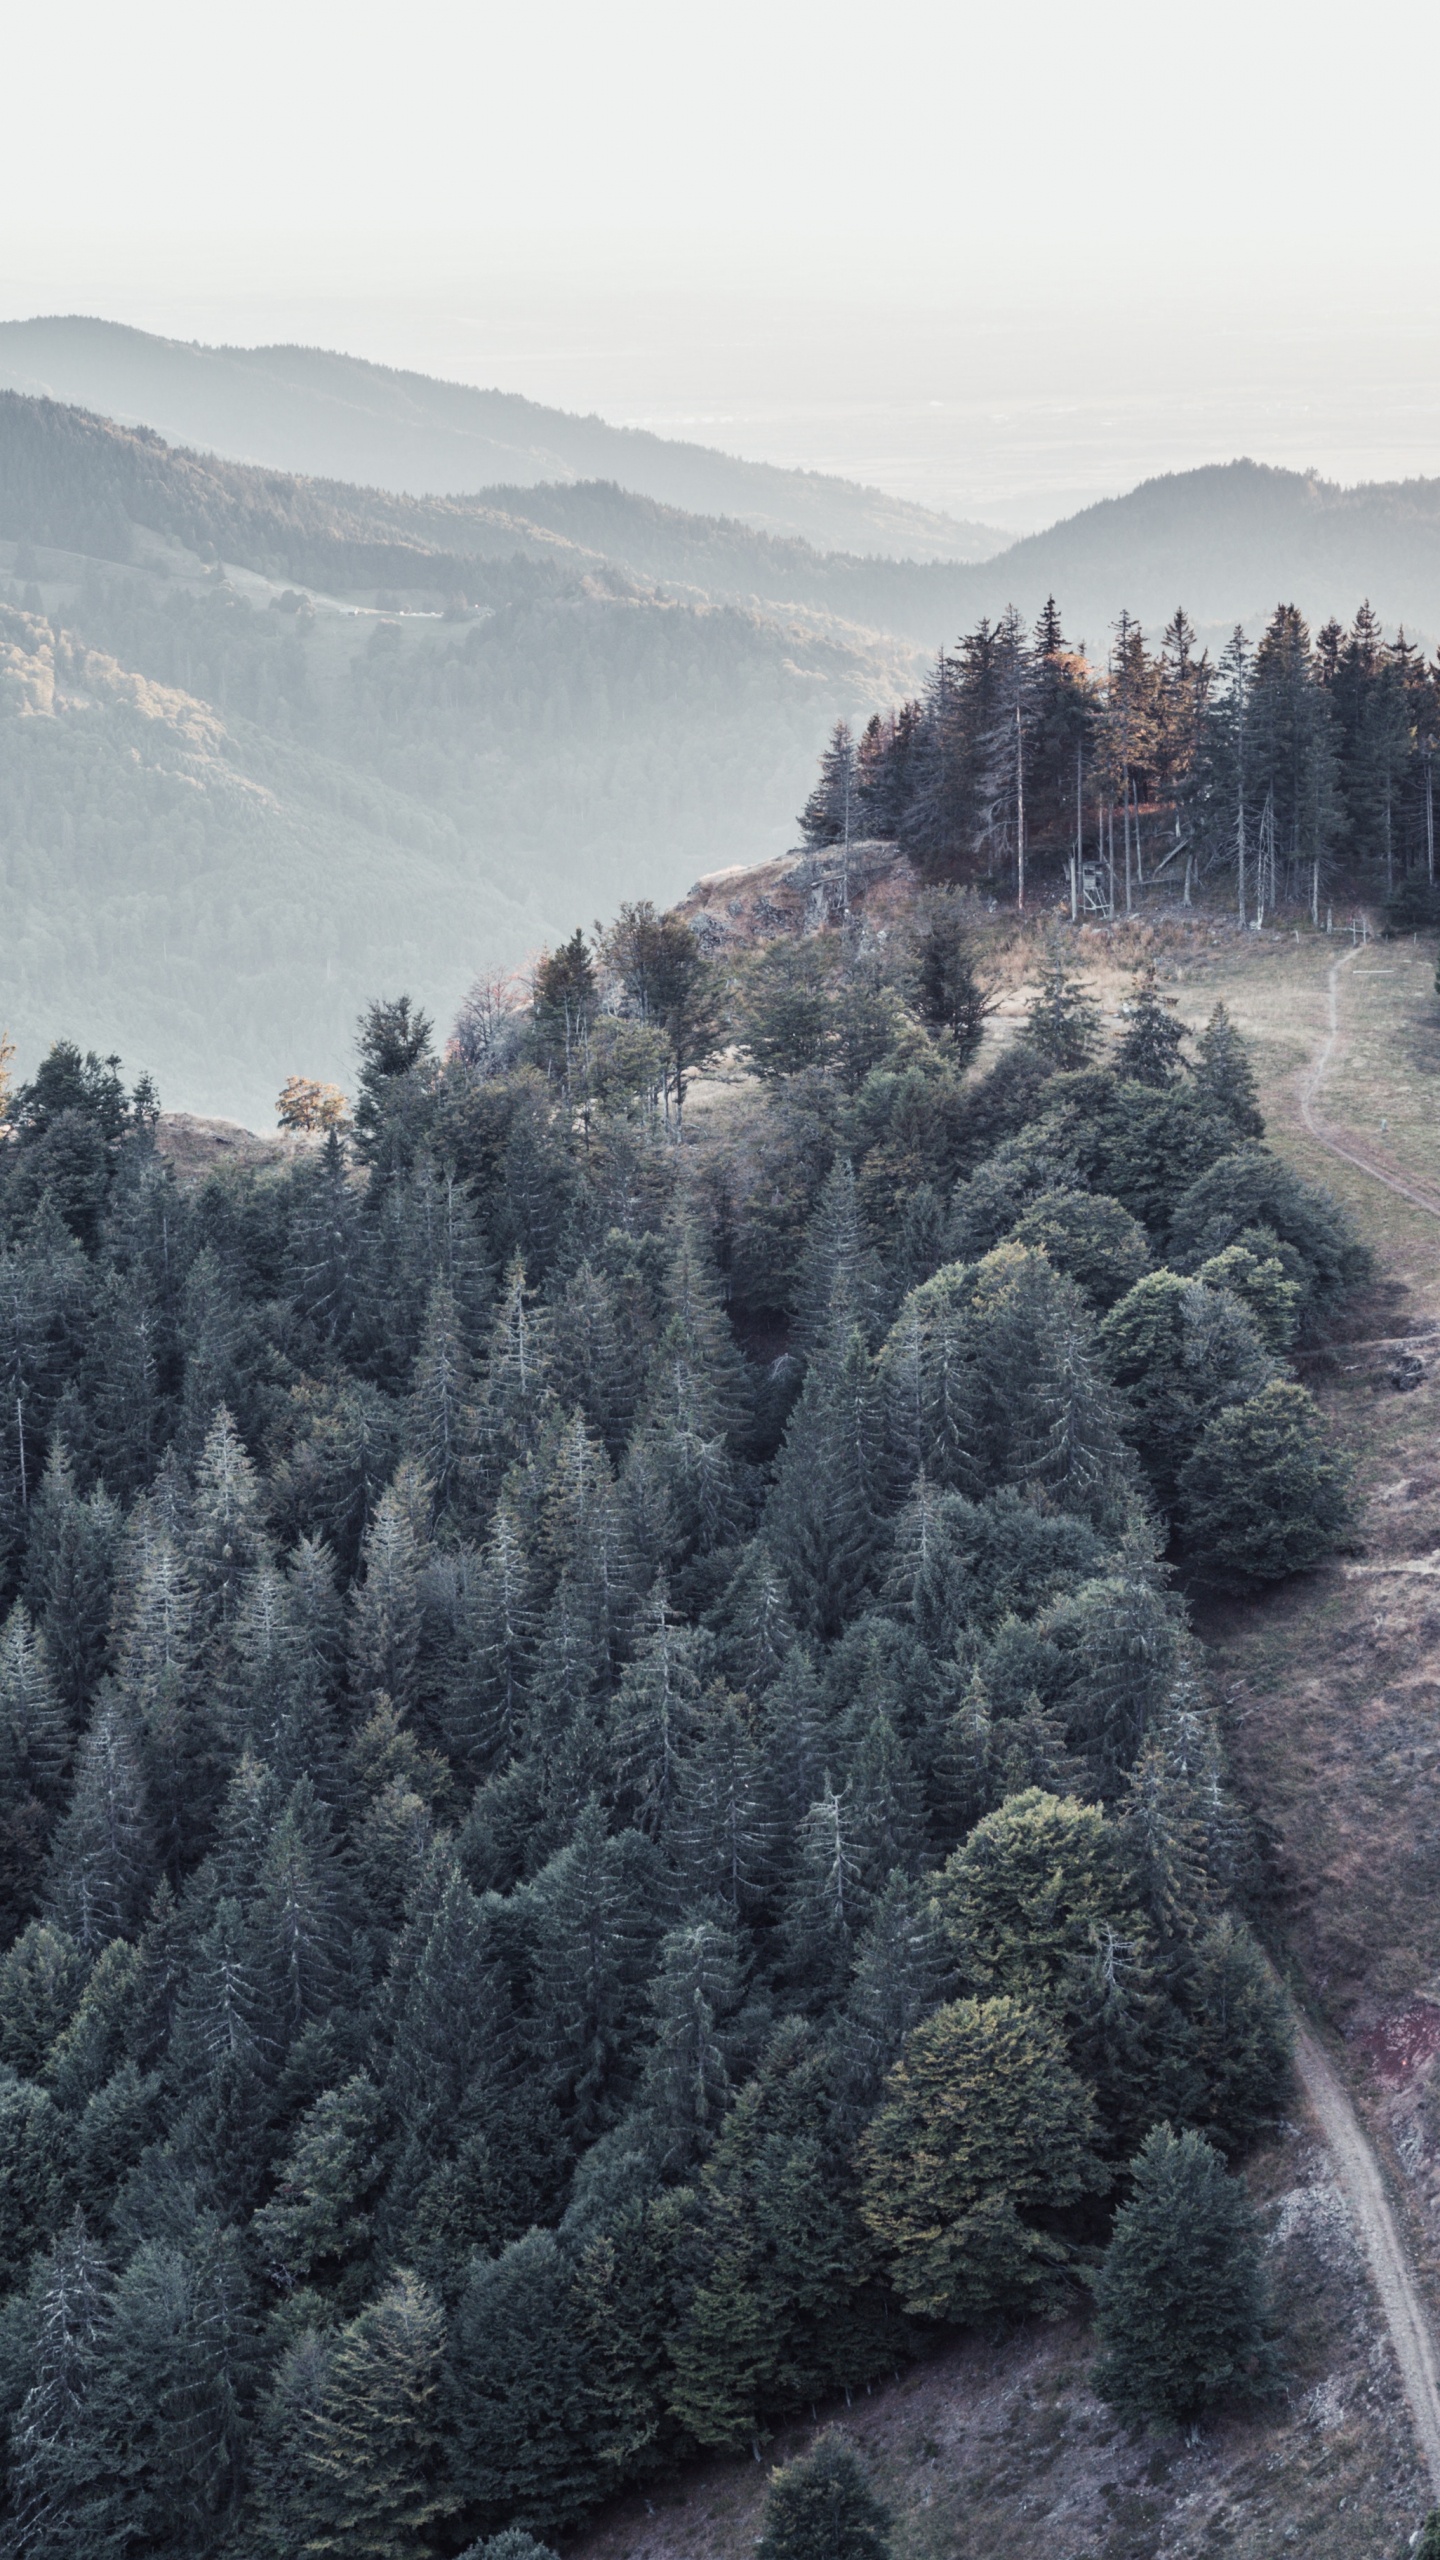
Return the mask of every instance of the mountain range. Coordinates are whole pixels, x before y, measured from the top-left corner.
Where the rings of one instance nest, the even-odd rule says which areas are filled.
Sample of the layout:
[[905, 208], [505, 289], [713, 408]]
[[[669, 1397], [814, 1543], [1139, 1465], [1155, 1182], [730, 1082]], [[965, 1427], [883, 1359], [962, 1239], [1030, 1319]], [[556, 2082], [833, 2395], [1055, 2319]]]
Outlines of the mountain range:
[[43, 1043], [65, 1032], [152, 1070], [175, 1105], [266, 1118], [277, 1051], [293, 1071], [345, 1079], [351, 1025], [368, 995], [405, 984], [444, 1019], [482, 965], [507, 965], [627, 896], [678, 897], [699, 872], [784, 851], [828, 727], [916, 690], [936, 649], [1013, 602], [1029, 620], [1054, 593], [1069, 632], [1099, 654], [1122, 607], [1154, 630], [1183, 602], [1211, 644], [1293, 597], [1314, 622], [1370, 599], [1384, 620], [1431, 642], [1440, 626], [1440, 480], [1346, 490], [1245, 460], [1156, 480], [978, 562], [827, 549], [736, 511], [702, 513], [616, 479], [520, 479], [476, 489], [386, 490], [175, 446], [157, 431], [32, 393], [0, 392], [0, 1010], [29, 1066]]
[[749, 462], [702, 446], [546, 407], [517, 394], [452, 383], [308, 346], [214, 347], [170, 339], [84, 316], [0, 322], [0, 386], [93, 409], [126, 424], [151, 426], [169, 441], [291, 472], [421, 494], [603, 479], [689, 512], [734, 515], [763, 531], [801, 536], [820, 547], [919, 559], [979, 559], [1005, 546], [1006, 534], [824, 474]]

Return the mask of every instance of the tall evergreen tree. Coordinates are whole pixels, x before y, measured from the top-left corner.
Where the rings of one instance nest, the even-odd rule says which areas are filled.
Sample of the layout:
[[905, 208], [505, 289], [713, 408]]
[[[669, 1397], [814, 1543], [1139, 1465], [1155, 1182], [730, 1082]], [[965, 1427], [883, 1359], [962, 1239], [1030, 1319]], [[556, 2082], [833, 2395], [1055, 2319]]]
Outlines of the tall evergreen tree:
[[1274, 2386], [1275, 2356], [1267, 2335], [1267, 2310], [1253, 2213], [1242, 2183], [1227, 2176], [1218, 2154], [1197, 2134], [1157, 2126], [1131, 2165], [1132, 2193], [1120, 2210], [1097, 2286], [1097, 2325], [1104, 2352], [1095, 2377], [1101, 2393], [1126, 2413], [1171, 2424], [1192, 2419], [1219, 2399], [1252, 2400]]

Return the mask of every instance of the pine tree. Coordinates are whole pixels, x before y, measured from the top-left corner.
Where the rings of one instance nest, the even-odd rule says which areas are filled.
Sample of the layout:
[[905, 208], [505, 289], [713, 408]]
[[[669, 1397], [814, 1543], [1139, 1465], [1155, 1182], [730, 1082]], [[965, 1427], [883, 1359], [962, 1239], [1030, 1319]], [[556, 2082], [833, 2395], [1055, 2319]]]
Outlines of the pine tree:
[[1267, 2336], [1267, 2306], [1254, 2216], [1242, 2183], [1227, 2176], [1219, 2156], [1199, 2134], [1157, 2126], [1131, 2165], [1132, 2194], [1116, 2216], [1114, 2232], [1096, 2287], [1098, 2333], [1104, 2350], [1095, 2378], [1100, 2393], [1125, 2414], [1171, 2425], [1193, 2419], [1217, 2401], [1254, 2399], [1274, 2386], [1275, 2358]]
[[838, 2429], [824, 2432], [806, 2454], [772, 2473], [761, 2536], [756, 2546], [757, 2560], [890, 2560], [889, 2513], [872, 2491], [858, 2455]]

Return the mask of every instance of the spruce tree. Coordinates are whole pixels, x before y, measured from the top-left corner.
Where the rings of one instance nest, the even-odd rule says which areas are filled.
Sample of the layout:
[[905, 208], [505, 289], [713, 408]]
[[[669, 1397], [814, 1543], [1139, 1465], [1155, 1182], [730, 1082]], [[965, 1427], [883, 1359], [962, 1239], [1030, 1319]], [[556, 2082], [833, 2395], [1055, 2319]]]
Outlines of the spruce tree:
[[733, 1921], [718, 1913], [688, 1919], [661, 1942], [657, 1970], [649, 1986], [654, 2041], [640, 2085], [639, 2104], [658, 2129], [663, 2165], [671, 2175], [686, 2172], [710, 2150], [729, 2101], [730, 2085], [725, 2026], [740, 2003], [744, 1983]]
[[454, 2314], [443, 2407], [443, 2428], [450, 2472], [461, 2513], [484, 2531], [511, 2519], [524, 2530], [561, 2531], [574, 2524], [595, 2493], [595, 2468], [586, 2443], [586, 2360], [569, 2264], [551, 2233], [535, 2229], [490, 2260], [474, 2258]]
[[1153, 965], [1148, 964], [1137, 974], [1136, 991], [1123, 1010], [1127, 1025], [1114, 1055], [1115, 1072], [1136, 1082], [1161, 1087], [1171, 1083], [1184, 1063], [1180, 1053], [1188, 1035], [1184, 1025], [1176, 1020], [1160, 994]]
[[1262, 1139], [1265, 1125], [1259, 1106], [1256, 1081], [1246, 1042], [1222, 1004], [1216, 1006], [1197, 1042], [1194, 1069], [1195, 1091], [1210, 1108], [1230, 1122], [1241, 1139]]
[[1335, 1547], [1352, 1518], [1351, 1471], [1346, 1458], [1327, 1447], [1319, 1415], [1307, 1390], [1291, 1380], [1274, 1378], [1250, 1399], [1225, 1406], [1211, 1418], [1178, 1476], [1178, 1510], [1183, 1543], [1199, 1569], [1218, 1583], [1239, 1586], [1275, 1581], [1316, 1564]]
[[343, 2328], [325, 2354], [310, 2406], [296, 2388], [300, 2376], [290, 2377], [295, 2438], [287, 2520], [294, 2546], [310, 2554], [341, 2553], [354, 2560], [429, 2560], [435, 2529], [454, 2508], [456, 2498], [443, 2477], [439, 2398], [446, 2323], [439, 2303], [413, 2273], [401, 2269], [371, 2304]]
[[889, 2513], [871, 2489], [859, 2455], [838, 2429], [831, 2428], [821, 2435], [807, 2453], [772, 2473], [760, 2538], [756, 2545], [757, 2560], [890, 2560]]
[[1098, 1005], [1069, 966], [1059, 943], [1052, 947], [1037, 993], [1027, 1013], [1023, 1039], [1054, 1072], [1072, 1072], [1089, 1065], [1100, 1044], [1100, 1013]]
[[803, 1633], [831, 1639], [863, 1600], [879, 1547], [878, 1494], [880, 1423], [871, 1364], [860, 1332], [854, 1330], [833, 1369], [812, 1368], [789, 1424], [763, 1526], [765, 1539], [786, 1581], [795, 1622]]
[[1172, 2425], [1192, 2420], [1218, 2401], [1255, 2399], [1274, 2386], [1275, 2366], [1254, 2216], [1244, 2185], [1226, 2174], [1221, 2158], [1199, 2134], [1155, 2127], [1130, 2165], [1131, 2194], [1120, 2210], [1096, 2286], [1097, 2330], [1103, 2352], [1095, 2373], [1096, 2388], [1125, 2415]]
[[47, 1909], [86, 1951], [96, 1951], [110, 1939], [134, 1933], [156, 1879], [156, 1845], [139, 1749], [125, 1703], [108, 1682], [99, 1690], [91, 1725], [80, 1746], [70, 1803], [56, 1833], [49, 1868]]
[[101, 1487], [82, 1500], [64, 1445], [55, 1440], [33, 1508], [26, 1557], [26, 1594], [44, 1637], [59, 1696], [72, 1730], [78, 1724], [108, 1659], [111, 1583], [119, 1537], [119, 1515]]
[[90, 2426], [90, 2404], [101, 2362], [101, 2341], [111, 2281], [110, 2269], [78, 2212], [56, 2239], [41, 2274], [30, 2383], [12, 2427], [10, 2494], [14, 2547], [29, 2560], [72, 2560], [79, 2534], [85, 2530], [105, 2468], [105, 2455]]

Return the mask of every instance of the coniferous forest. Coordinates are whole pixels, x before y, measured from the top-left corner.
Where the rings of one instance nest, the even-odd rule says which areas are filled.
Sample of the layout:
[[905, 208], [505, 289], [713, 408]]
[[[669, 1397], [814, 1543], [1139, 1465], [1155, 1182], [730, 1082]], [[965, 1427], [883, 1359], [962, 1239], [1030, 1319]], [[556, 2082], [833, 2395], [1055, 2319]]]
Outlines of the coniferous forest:
[[[1230, 1796], [1188, 1590], [1279, 1581], [1345, 1534], [1348, 1482], [1286, 1357], [1365, 1275], [1342, 1213], [1267, 1150], [1246, 1048], [1222, 1011], [1191, 1041], [1143, 974], [1118, 1030], [1104, 1026], [1057, 944], [1019, 1038], [980, 1049], [987, 998], [963, 895], [939, 886], [883, 941], [858, 929], [755, 953], [723, 980], [683, 920], [639, 906], [546, 956], [523, 1005], [481, 986], [445, 1045], [408, 999], [376, 1001], [360, 1025], [354, 1112], [283, 1163], [182, 1187], [157, 1145], [154, 1091], [63, 1043], [8, 1097], [0, 1169], [0, 2189], [6, 2546], [20, 2560], [452, 2554], [491, 2541], [512, 2560], [695, 2448], [750, 2448], [783, 2416], [899, 2370], [941, 2333], [1075, 2300], [1154, 2127], [1238, 2161], [1287, 2103], [1285, 2012], [1254, 1935], [1265, 1862]], [[864, 790], [944, 768], [935, 704], [865, 743]], [[754, 1077], [698, 1118], [694, 1076], [730, 1040]], [[1054, 656], [1056, 701], [1086, 748], [1087, 698]]]
[[1067, 641], [1053, 597], [1030, 632], [1015, 609], [979, 624], [937, 659], [924, 694], [867, 723], [857, 743], [848, 723], [836, 725], [800, 824], [813, 847], [865, 836], [897, 840], [928, 877], [984, 879], [1006, 898], [1066, 895], [1073, 913], [1129, 914], [1149, 885], [1190, 901], [1202, 880], [1247, 923], [1298, 905], [1321, 923], [1329, 894], [1343, 888], [1385, 900], [1390, 923], [1407, 930], [1438, 919], [1432, 756], [1440, 729], [1440, 672], [1401, 631], [1389, 637], [1367, 603], [1347, 630], [1332, 617], [1314, 638], [1295, 605], [1278, 606], [1257, 643], [1237, 626], [1216, 662], [1181, 609], [1152, 648], [1140, 623], [1122, 612], [1101, 665]]

